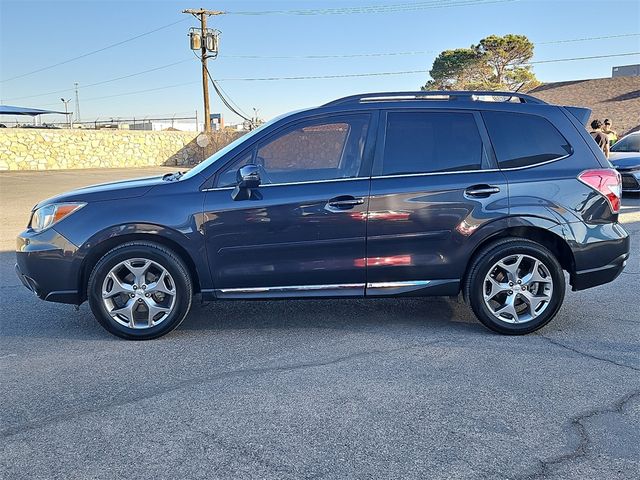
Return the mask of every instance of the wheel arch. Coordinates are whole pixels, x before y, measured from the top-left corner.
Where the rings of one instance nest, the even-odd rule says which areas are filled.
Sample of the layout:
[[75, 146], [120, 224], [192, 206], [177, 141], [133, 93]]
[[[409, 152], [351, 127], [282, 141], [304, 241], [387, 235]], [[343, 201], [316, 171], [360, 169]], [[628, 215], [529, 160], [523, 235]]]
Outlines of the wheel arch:
[[80, 295], [81, 302], [87, 299], [87, 286], [89, 277], [97, 262], [109, 251], [122, 244], [134, 241], [143, 241], [163, 246], [174, 252], [184, 263], [188, 270], [192, 280], [193, 292], [200, 293], [202, 286], [202, 272], [199, 271], [191, 254], [179, 241], [180, 237], [178, 232], [169, 231], [165, 228], [156, 226], [151, 230], [144, 228], [135, 228], [119, 226], [116, 230], [122, 233], [113, 234], [113, 229], [97, 234], [89, 241], [84, 244], [86, 251], [82, 258], [79, 270], [79, 284], [78, 291]]
[[572, 251], [566, 239], [562, 236], [550, 230], [554, 227], [560, 227], [560, 224], [543, 219], [537, 219], [532, 221], [532, 219], [519, 218], [514, 222], [510, 222], [510, 225], [489, 235], [476, 244], [469, 258], [461, 284], [466, 283], [471, 266], [478, 253], [490, 244], [502, 239], [507, 238], [526, 239], [534, 241], [542, 245], [552, 252], [560, 264], [562, 268], [566, 271], [573, 277], [575, 270], [575, 259]]

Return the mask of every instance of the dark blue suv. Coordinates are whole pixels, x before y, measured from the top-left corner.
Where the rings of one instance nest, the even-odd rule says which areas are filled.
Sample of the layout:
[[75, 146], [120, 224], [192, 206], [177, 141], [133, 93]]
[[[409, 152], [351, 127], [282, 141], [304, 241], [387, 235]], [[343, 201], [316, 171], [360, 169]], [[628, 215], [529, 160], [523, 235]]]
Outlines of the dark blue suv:
[[455, 296], [462, 293], [481, 322], [493, 330], [507, 334], [528, 334], [553, 319], [564, 300], [566, 270], [574, 291], [613, 281], [623, 269], [629, 254], [629, 236], [618, 222], [622, 181], [585, 129], [589, 109], [549, 105], [526, 94], [446, 91], [367, 94], [343, 98], [315, 108], [280, 117], [251, 132], [186, 173], [93, 186], [60, 195], [35, 205], [27, 230], [18, 237], [16, 270], [25, 285], [44, 300], [78, 304], [88, 299], [96, 318], [111, 333], [129, 339], [151, 339], [170, 332], [186, 318], [194, 293], [206, 300], [328, 297]]

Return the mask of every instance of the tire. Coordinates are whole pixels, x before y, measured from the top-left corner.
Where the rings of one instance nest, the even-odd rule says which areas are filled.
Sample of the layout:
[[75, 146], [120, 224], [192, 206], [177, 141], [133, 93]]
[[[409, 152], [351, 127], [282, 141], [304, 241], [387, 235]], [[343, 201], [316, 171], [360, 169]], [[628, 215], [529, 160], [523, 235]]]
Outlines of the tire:
[[542, 245], [530, 240], [515, 238], [506, 238], [497, 241], [482, 249], [474, 258], [469, 268], [463, 292], [477, 318], [488, 328], [499, 333], [509, 335], [524, 335], [540, 329], [554, 318], [563, 302], [565, 294], [565, 280], [562, 268], [553, 253]]
[[147, 340], [160, 337], [170, 332], [182, 323], [190, 308], [193, 294], [192, 283], [188, 270], [184, 263], [174, 252], [163, 246], [151, 242], [136, 241], [123, 244], [107, 252], [97, 263], [90, 274], [87, 290], [90, 307], [98, 322], [109, 332], [119, 337], [131, 340]]

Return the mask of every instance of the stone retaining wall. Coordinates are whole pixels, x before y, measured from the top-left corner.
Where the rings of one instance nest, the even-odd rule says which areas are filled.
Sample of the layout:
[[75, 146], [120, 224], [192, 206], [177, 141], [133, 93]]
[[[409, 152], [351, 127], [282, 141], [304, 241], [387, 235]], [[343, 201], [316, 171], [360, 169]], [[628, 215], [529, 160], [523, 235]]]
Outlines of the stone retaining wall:
[[111, 130], [86, 130], [3, 128], [0, 131], [0, 170], [34, 170], [132, 167], [155, 166], [193, 166], [238, 137], [241, 133], [233, 132], [214, 132], [207, 138], [196, 141], [198, 134], [194, 132], [166, 132]]

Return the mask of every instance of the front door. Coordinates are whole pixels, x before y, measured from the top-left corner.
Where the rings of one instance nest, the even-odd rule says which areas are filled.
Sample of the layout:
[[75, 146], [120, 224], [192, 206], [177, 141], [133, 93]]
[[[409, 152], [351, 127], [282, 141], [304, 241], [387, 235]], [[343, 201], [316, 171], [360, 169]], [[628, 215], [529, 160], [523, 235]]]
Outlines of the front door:
[[[370, 132], [370, 113], [330, 116], [299, 121], [286, 126], [246, 149], [216, 174], [215, 187], [208, 191], [205, 198], [205, 229], [206, 247], [216, 295], [220, 298], [273, 297], [364, 295], [366, 276], [365, 266], [366, 222], [370, 183], [370, 164], [362, 160], [367, 157], [365, 146]], [[259, 165], [261, 183], [248, 200], [233, 200], [231, 194], [235, 184], [237, 169], [246, 164]]]
[[471, 111], [406, 110], [386, 113], [381, 120], [380, 135], [373, 172], [368, 222], [367, 266], [368, 272], [367, 295], [410, 294], [427, 293], [441, 295], [456, 294], [471, 252], [469, 240], [476, 230], [489, 222], [508, 214], [508, 191], [504, 175], [496, 169], [488, 154], [486, 134], [478, 113]]

